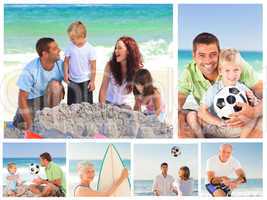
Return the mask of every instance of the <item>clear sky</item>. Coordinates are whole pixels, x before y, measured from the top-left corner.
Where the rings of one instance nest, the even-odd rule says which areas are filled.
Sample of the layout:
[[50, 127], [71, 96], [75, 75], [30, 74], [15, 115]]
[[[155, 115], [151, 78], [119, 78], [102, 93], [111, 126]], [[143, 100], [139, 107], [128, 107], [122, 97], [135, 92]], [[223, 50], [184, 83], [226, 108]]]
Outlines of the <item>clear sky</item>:
[[40, 154], [46, 152], [50, 153], [52, 157], [60, 157], [65, 158], [66, 156], [66, 145], [63, 143], [4, 143], [3, 146], [3, 157], [6, 158], [38, 158]]
[[[260, 143], [232, 143], [233, 147], [233, 157], [235, 157], [241, 164], [248, 178], [262, 178], [262, 172], [263, 168], [262, 167], [263, 163], [262, 162], [263, 158], [262, 151], [262, 144]], [[221, 143], [206, 143], [201, 146], [202, 152], [202, 158], [201, 156], [202, 166], [201, 164], [202, 177], [205, 177], [206, 162], [210, 157], [215, 155], [218, 154]]]
[[[69, 159], [74, 160], [84, 160], [82, 159], [91, 160], [99, 160], [103, 159], [105, 153], [107, 148], [110, 143], [91, 143], [87, 142], [89, 143], [71, 143], [69, 146]], [[113, 144], [117, 150], [120, 155], [122, 159], [130, 159], [131, 156], [130, 155], [131, 148], [129, 143], [113, 143]]]
[[[135, 144], [134, 147], [134, 180], [153, 180], [157, 175], [161, 173], [160, 168], [160, 164], [163, 162], [167, 162], [169, 166], [169, 172], [173, 177], [177, 178], [178, 174], [178, 169], [183, 166], [188, 166], [190, 170], [192, 178], [197, 179], [198, 165], [197, 166], [198, 160], [198, 148], [197, 144]], [[171, 154], [171, 149], [173, 146], [177, 146], [181, 149], [182, 153], [179, 157], [173, 157]]]
[[194, 37], [198, 34], [202, 32], [209, 32], [215, 34], [219, 38], [221, 46], [224, 48], [236, 48], [239, 50], [247, 50], [262, 51], [262, 6], [254, 4], [241, 5], [237, 4], [233, 5], [207, 4], [198, 5], [200, 4], [182, 4], [184, 5], [179, 5], [178, 10], [179, 13], [178, 22], [179, 49], [192, 49], [192, 42]]

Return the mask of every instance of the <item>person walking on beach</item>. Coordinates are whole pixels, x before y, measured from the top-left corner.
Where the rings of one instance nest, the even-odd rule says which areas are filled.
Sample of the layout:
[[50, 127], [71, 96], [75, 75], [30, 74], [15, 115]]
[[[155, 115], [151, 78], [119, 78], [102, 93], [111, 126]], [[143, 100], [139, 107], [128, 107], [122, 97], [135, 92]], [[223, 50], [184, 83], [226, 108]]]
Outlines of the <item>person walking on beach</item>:
[[131, 37], [123, 36], [117, 40], [116, 44], [115, 49], [111, 58], [106, 65], [104, 72], [103, 78], [99, 94], [99, 103], [103, 104], [107, 103], [127, 108], [131, 108], [131, 100], [133, 88], [133, 79], [135, 72], [139, 69], [143, 67], [143, 63], [141, 54], [138, 46], [135, 40]]
[[174, 178], [170, 175], [168, 175], [168, 164], [165, 162], [161, 164], [161, 174], [157, 176], [156, 177], [154, 181], [152, 191], [153, 189], [153, 194], [156, 196], [168, 196], [172, 195], [175, 191], [173, 187]]
[[[233, 148], [231, 144], [222, 144], [220, 147], [219, 154], [211, 157], [207, 161], [206, 174], [207, 172], [206, 187], [207, 190], [212, 196], [219, 197], [231, 196], [231, 192], [236, 188], [242, 184], [246, 183], [246, 178], [245, 173], [239, 161], [233, 157], [232, 156]], [[231, 174], [236, 174], [237, 178], [233, 179]]]
[[71, 41], [65, 51], [64, 70], [64, 81], [68, 84], [67, 103], [69, 105], [76, 103], [86, 102], [93, 103], [93, 92], [95, 89], [96, 64], [96, 52], [93, 46], [88, 42], [87, 43], [86, 37], [87, 33], [85, 25], [82, 22], [78, 21], [71, 24], [68, 29], [68, 34]]
[[90, 197], [97, 196], [111, 196], [121, 184], [124, 180], [128, 178], [128, 170], [126, 169], [123, 170], [120, 177], [116, 180], [114, 182], [112, 186], [106, 191], [96, 191], [92, 189], [90, 185], [93, 180], [94, 180], [95, 174], [95, 169], [94, 165], [89, 162], [85, 161], [87, 162], [80, 162], [78, 165], [78, 173], [80, 177], [80, 183], [76, 187], [74, 190], [74, 196], [77, 197], [87, 197], [92, 196]]
[[60, 49], [56, 42], [53, 38], [40, 38], [36, 44], [36, 50], [39, 56], [26, 65], [23, 70], [18, 79], [17, 84], [19, 88], [18, 103], [18, 108], [13, 121], [13, 125], [18, 128], [27, 130], [32, 128], [34, 118], [36, 111], [41, 110], [45, 107], [53, 107], [59, 104], [64, 97], [64, 88], [61, 82], [64, 78], [63, 73], [63, 62], [60, 58]]
[[40, 155], [40, 162], [41, 166], [45, 167], [45, 172], [47, 179], [43, 179], [39, 177], [33, 180], [34, 185], [30, 185], [30, 191], [35, 194], [41, 197], [53, 196], [64, 197], [66, 194], [66, 186], [65, 177], [63, 172], [61, 168], [57, 164], [52, 161], [52, 156], [48, 153], [46, 152]]
[[[219, 41], [216, 36], [210, 33], [201, 33], [195, 37], [193, 41], [193, 60], [186, 68], [182, 74], [179, 81], [178, 102], [179, 126], [179, 137], [205, 137], [199, 122], [198, 114], [199, 110], [199, 104], [204, 94], [208, 89], [219, 78], [218, 67], [220, 48]], [[262, 110], [263, 102], [261, 101], [258, 105], [253, 107], [245, 103], [240, 105], [242, 107], [241, 111], [232, 114], [231, 118], [226, 122], [228, 127], [235, 128], [241, 127], [253, 120], [256, 120], [256, 124], [249, 137], [262, 137]], [[246, 65], [242, 66], [242, 72], [240, 76], [240, 81], [253, 91], [253, 93], [261, 100], [263, 92], [262, 89], [263, 85], [262, 81], [257, 79], [252, 67], [246, 63]], [[192, 96], [194, 101], [189, 102], [185, 105], [188, 96]]]

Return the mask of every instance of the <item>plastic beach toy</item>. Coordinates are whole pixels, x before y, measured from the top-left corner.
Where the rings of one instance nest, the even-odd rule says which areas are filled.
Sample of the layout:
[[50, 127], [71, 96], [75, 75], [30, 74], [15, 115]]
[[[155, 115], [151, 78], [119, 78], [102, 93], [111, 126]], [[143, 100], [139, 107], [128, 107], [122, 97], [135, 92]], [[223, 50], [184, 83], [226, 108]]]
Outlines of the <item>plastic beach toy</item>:
[[98, 133], [95, 134], [95, 139], [101, 139], [108, 138], [102, 134]]
[[38, 134], [28, 130], [29, 131], [25, 131], [24, 134], [24, 138], [27, 139], [42, 139], [43, 137], [42, 136]]

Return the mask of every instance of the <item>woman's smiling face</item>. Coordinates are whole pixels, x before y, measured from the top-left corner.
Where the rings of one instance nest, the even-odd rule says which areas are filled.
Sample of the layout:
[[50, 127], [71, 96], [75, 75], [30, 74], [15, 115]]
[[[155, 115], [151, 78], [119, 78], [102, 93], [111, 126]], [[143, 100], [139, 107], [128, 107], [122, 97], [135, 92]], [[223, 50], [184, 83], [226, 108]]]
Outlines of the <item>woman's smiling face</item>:
[[119, 63], [126, 60], [127, 59], [128, 51], [126, 46], [123, 41], [119, 40], [116, 44], [115, 51], [116, 61]]

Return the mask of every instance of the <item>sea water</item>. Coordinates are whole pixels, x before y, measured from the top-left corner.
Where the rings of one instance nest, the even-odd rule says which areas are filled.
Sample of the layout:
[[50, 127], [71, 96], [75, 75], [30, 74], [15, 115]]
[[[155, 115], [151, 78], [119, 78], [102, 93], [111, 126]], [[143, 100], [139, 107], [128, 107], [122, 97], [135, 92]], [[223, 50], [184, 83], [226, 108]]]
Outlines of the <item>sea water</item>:
[[172, 6], [170, 5], [115, 5], [103, 5], [91, 4], [77, 5], [73, 4], [69, 5], [18, 5], [6, 4], [4, 7], [4, 40], [5, 66], [23, 66], [32, 59], [38, 55], [35, 52], [35, 45], [37, 40], [42, 37], [53, 37], [58, 43], [60, 48], [64, 51], [69, 42], [67, 31], [68, 26], [73, 22], [79, 20], [83, 22], [87, 29], [88, 41], [96, 47], [97, 53], [97, 67], [103, 69], [106, 63], [110, 58], [116, 42], [118, 38], [125, 35], [133, 37], [137, 41], [143, 55], [147, 67], [170, 67], [172, 64], [171, 60], [172, 54]]

